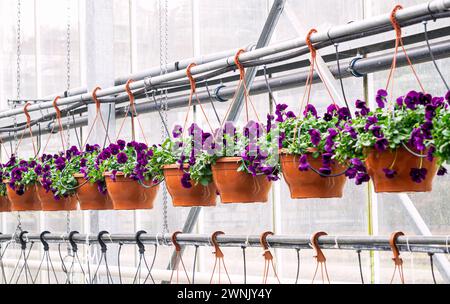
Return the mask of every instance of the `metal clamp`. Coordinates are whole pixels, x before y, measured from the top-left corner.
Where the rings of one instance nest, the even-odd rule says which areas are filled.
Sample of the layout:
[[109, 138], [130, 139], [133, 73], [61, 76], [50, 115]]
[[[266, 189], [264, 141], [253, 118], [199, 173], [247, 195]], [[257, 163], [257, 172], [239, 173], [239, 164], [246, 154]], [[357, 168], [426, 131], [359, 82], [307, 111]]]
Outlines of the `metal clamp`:
[[359, 73], [355, 68], [355, 64], [360, 60], [364, 58], [360, 55], [358, 55], [350, 61], [349, 65], [348, 70], [354, 77], [363, 77], [366, 75]]
[[215, 88], [214, 93], [214, 98], [219, 102], [226, 102], [229, 100], [227, 99], [226, 99], [220, 96], [220, 91], [221, 89], [226, 87], [226, 86], [222, 84], [220, 85], [219, 86]]

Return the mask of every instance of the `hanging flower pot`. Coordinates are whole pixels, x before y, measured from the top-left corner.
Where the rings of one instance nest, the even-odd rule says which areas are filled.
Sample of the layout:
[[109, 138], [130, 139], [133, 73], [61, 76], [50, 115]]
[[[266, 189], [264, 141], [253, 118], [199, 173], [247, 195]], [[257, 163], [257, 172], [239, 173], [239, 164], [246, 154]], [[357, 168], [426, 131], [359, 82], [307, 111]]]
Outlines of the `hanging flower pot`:
[[190, 187], [186, 188], [181, 182], [184, 174], [179, 165], [173, 164], [175, 165], [167, 165], [163, 166], [165, 180], [168, 191], [172, 198], [172, 202], [175, 207], [208, 207], [216, 205], [217, 189], [213, 182], [205, 186], [199, 183], [195, 184], [192, 183]]
[[103, 174], [106, 179], [107, 190], [109, 195], [110, 196], [115, 210], [129, 210], [152, 209], [160, 185], [158, 185], [147, 188], [143, 185], [142, 185], [137, 181], [125, 176], [123, 173], [118, 172], [113, 180], [113, 175], [110, 171]]
[[76, 191], [76, 196], [79, 202], [81, 210], [112, 210], [113, 208], [112, 200], [107, 193], [104, 194], [98, 190], [97, 184], [93, 184], [86, 180], [83, 174], [74, 174], [78, 184]]
[[212, 165], [213, 178], [220, 195], [222, 203], [226, 204], [231, 203], [246, 203], [267, 202], [272, 183], [268, 180], [266, 175], [261, 175], [253, 176], [252, 174], [242, 171], [238, 171], [239, 167], [241, 166], [242, 158], [238, 157], [226, 157], [217, 159], [216, 164]]
[[11, 205], [9, 200], [7, 196], [0, 196], [0, 213], [3, 212], [10, 212], [11, 210]]
[[37, 193], [37, 197], [41, 203], [42, 211], [46, 211], [50, 212], [55, 211], [73, 211], [77, 210], [78, 203], [75, 197], [71, 196], [67, 197], [63, 197], [56, 199], [51, 191], [47, 192], [41, 184], [36, 184]]
[[[11, 211], [38, 211], [42, 210], [40, 201], [37, 196], [36, 187], [35, 185], [24, 186], [23, 194], [20, 195], [13, 189], [7, 184], [7, 196], [11, 204]], [[6, 185], [9, 181], [5, 181]]]
[[290, 189], [291, 198], [296, 199], [323, 198], [341, 198], [343, 195], [343, 190], [347, 179], [345, 175], [340, 173], [345, 172], [345, 168], [334, 161], [331, 165], [331, 172], [330, 176], [321, 176], [319, 172], [314, 168], [320, 168], [322, 165], [322, 159], [320, 158], [314, 159], [311, 154], [306, 154], [307, 162], [310, 164], [308, 170], [304, 171], [299, 171], [300, 156], [296, 155], [282, 153], [280, 156], [281, 160], [281, 165], [283, 176]]
[[366, 161], [368, 172], [372, 179], [374, 184], [375, 192], [380, 193], [418, 192], [428, 192], [432, 190], [432, 182], [438, 170], [435, 158], [432, 162], [426, 158], [420, 158], [414, 155], [403, 147], [399, 147], [396, 151], [390, 150], [379, 152], [373, 149], [369, 151]]

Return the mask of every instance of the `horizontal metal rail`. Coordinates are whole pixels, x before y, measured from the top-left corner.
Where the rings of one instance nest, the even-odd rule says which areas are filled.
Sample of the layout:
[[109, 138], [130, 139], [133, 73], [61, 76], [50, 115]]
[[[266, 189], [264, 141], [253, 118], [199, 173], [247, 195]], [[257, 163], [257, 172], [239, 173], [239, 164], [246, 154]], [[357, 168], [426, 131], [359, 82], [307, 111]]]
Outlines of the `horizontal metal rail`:
[[[320, 236], [319, 243], [322, 249], [351, 250], [363, 250], [390, 251], [389, 237], [383, 236], [329, 236]], [[423, 253], [437, 253], [450, 254], [450, 236], [400, 236], [397, 240], [397, 245], [401, 251]], [[310, 236], [281, 235], [267, 236], [268, 243], [272, 248], [293, 249], [311, 249]], [[217, 237], [218, 244], [222, 247], [261, 247], [260, 242], [260, 236], [254, 235], [221, 235]], [[179, 234], [176, 239], [180, 245], [195, 246], [211, 246], [211, 236], [202, 234]], [[114, 244], [136, 244], [135, 234], [112, 234], [110, 235], [104, 235], [102, 239], [107, 245]], [[171, 234], [142, 234], [140, 240], [145, 244], [172, 245]], [[93, 244], [98, 243], [97, 235], [74, 234], [73, 240], [79, 244]], [[45, 236], [45, 240], [50, 243], [68, 243], [68, 234], [59, 235], [55, 234], [49, 234]], [[16, 235], [8, 234], [0, 234], [0, 243], [4, 243], [12, 240], [18, 242]], [[40, 234], [25, 234], [24, 239], [28, 242], [32, 242], [36, 243], [40, 242]]]
[[[392, 29], [390, 18], [390, 14], [385, 14], [379, 16], [334, 27], [325, 32], [319, 32], [312, 35], [311, 38], [312, 43], [317, 44], [317, 48], [329, 45], [331, 40], [338, 42], [352, 40], [388, 31]], [[403, 9], [399, 11], [396, 16], [401, 25], [419, 23], [426, 19], [435, 18], [431, 15], [435, 15], [450, 10], [450, 0], [436, 0]], [[240, 60], [244, 63], [276, 54], [280, 54], [300, 48], [306, 48], [305, 38], [301, 37], [247, 52], [240, 56]], [[154, 86], [181, 79], [186, 78], [185, 70], [180, 70], [147, 79], [137, 81], [131, 84], [131, 90], [141, 89], [147, 86]], [[190, 70], [194, 76], [216, 70], [234, 66], [234, 56], [230, 56], [203, 64], [198, 65]], [[80, 95], [63, 98], [58, 102], [60, 106], [82, 101], [88, 103], [92, 103], [92, 97], [90, 93], [86, 93]], [[98, 92], [98, 98], [120, 94], [125, 92], [125, 85], [120, 85], [109, 88], [106, 88]], [[28, 107], [30, 112], [51, 108], [52, 102], [45, 102]], [[22, 109], [13, 109], [0, 113], [0, 118], [3, 118], [22, 113]]]
[[[356, 61], [352, 67], [361, 74], [367, 74], [389, 69], [391, 64], [393, 53], [385, 54], [361, 59]], [[273, 77], [268, 80], [270, 86], [273, 92], [303, 86], [306, 81], [308, 74], [307, 70], [286, 75]], [[409, 49], [408, 54], [414, 64], [426, 62], [431, 60], [427, 46], [422, 46]], [[431, 48], [436, 59], [450, 58], [450, 40], [432, 44]], [[188, 104], [189, 95], [181, 95], [168, 98], [168, 105], [169, 109], [184, 107]], [[67, 117], [63, 120], [63, 124], [71, 128], [75, 128], [87, 126], [88, 122], [87, 116], [77, 116], [74, 123], [72, 117]], [[266, 82], [263, 80], [256, 80], [250, 88], [250, 94], [255, 95], [267, 93], [268, 89]], [[138, 113], [143, 114], [157, 111], [157, 106], [152, 102], [136, 103], [136, 109]], [[231, 98], [236, 90], [236, 85], [231, 86], [225, 86], [219, 90], [220, 98], [225, 99]], [[48, 122], [39, 129], [36, 125], [31, 129], [36, 136], [40, 130], [41, 135], [48, 134], [53, 128], [53, 122]], [[204, 89], [198, 89], [198, 96], [201, 103], [210, 103], [210, 97]], [[341, 63], [341, 74], [343, 78], [353, 77], [349, 70], [342, 67], [350, 65], [348, 60]], [[400, 53], [397, 58], [397, 65], [400, 67], [407, 65], [407, 61], [404, 54]], [[116, 117], [123, 117], [127, 110], [126, 106], [115, 109]], [[14, 140], [14, 136], [11, 130], [11, 134], [5, 134], [0, 137], [4, 143]], [[337, 65], [329, 66], [330, 70], [334, 76], [338, 77], [338, 70]], [[320, 80], [316, 72], [313, 82], [316, 82]], [[28, 138], [30, 133], [24, 132], [24, 138]], [[23, 130], [24, 126], [20, 126], [17, 130]], [[215, 97], [213, 92], [210, 93]], [[75, 110], [74, 113], [79, 114]]]

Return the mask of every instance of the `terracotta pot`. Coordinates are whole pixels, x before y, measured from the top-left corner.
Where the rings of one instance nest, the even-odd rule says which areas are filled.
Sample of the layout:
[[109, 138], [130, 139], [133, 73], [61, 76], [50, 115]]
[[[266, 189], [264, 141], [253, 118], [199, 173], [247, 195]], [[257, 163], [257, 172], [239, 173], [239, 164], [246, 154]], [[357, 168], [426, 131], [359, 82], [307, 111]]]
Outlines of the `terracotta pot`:
[[184, 188], [181, 183], [183, 172], [179, 169], [179, 165], [167, 165], [163, 167], [165, 180], [169, 194], [171, 194], [173, 206], [178, 207], [208, 207], [216, 205], [217, 189], [213, 182], [206, 186], [199, 184], [195, 185], [193, 184], [191, 188]]
[[107, 189], [115, 210], [128, 210], [149, 209], [153, 209], [153, 204], [158, 192], [159, 186], [160, 185], [149, 188], [145, 188], [136, 181], [124, 176], [124, 173], [117, 173], [116, 177], [116, 181], [114, 181], [110, 178], [112, 174], [110, 173], [105, 173]]
[[222, 203], [226, 204], [231, 203], [247, 203], [268, 202], [268, 194], [271, 188], [271, 182], [266, 179], [268, 178], [264, 175], [254, 177], [249, 173], [237, 171], [240, 165], [241, 157], [225, 157], [217, 160], [216, 164], [212, 166], [213, 178], [220, 195]]
[[[368, 172], [374, 184], [375, 192], [380, 193], [418, 192], [428, 192], [432, 190], [432, 182], [438, 170], [435, 159], [432, 163], [425, 158], [422, 159], [422, 167], [428, 170], [425, 180], [420, 183], [417, 183], [412, 180], [410, 176], [410, 172], [412, 168], [419, 168], [421, 160], [409, 152], [404, 148], [402, 147], [397, 149], [397, 156], [395, 156], [395, 151], [388, 150], [381, 153], [375, 150], [369, 151], [366, 161]], [[386, 177], [383, 171], [384, 168], [390, 168], [390, 167], [394, 161], [393, 169], [397, 172], [394, 178], [390, 179]]]
[[[11, 206], [11, 211], [41, 211], [41, 204], [37, 196], [36, 187], [35, 185], [25, 187], [24, 195], [19, 195], [12, 189], [7, 184], [7, 196], [10, 202]], [[9, 183], [6, 180], [5, 183]]]
[[[343, 195], [343, 190], [347, 179], [345, 175], [343, 175], [336, 177], [323, 177], [310, 169], [307, 171], [301, 171], [298, 169], [300, 155], [281, 154], [280, 157], [283, 177], [290, 188], [291, 198], [296, 199], [325, 198], [341, 198]], [[317, 170], [322, 166], [322, 159], [320, 158], [314, 159], [311, 155], [308, 159], [310, 166]], [[344, 167], [336, 163], [331, 164], [332, 174], [338, 174], [345, 171]]]
[[0, 196], [0, 213], [3, 212], [10, 212], [11, 210], [11, 205], [9, 200], [7, 196]]
[[85, 181], [83, 174], [74, 174], [74, 176], [81, 187], [77, 188], [76, 192], [76, 196], [79, 202], [81, 210], [111, 210], [114, 208], [111, 199], [108, 194], [103, 194], [98, 191], [97, 185]]
[[62, 198], [58, 200], [55, 199], [51, 191], [47, 192], [42, 185], [38, 184], [36, 186], [37, 192], [37, 196], [40, 202], [42, 207], [42, 211], [46, 211], [50, 212], [55, 211], [73, 211], [77, 210], [77, 206], [78, 206], [76, 198], [74, 196], [70, 196], [66, 198]]

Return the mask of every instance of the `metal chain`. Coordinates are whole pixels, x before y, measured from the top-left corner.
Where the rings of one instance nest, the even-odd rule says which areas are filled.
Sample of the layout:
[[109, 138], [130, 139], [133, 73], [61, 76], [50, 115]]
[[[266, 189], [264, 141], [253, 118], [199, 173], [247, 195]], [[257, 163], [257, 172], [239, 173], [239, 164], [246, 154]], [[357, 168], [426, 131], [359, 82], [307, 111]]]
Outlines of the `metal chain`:
[[16, 44], [16, 60], [17, 76], [16, 80], [17, 90], [17, 95], [16, 93], [17, 100], [20, 100], [21, 94], [21, 0], [17, 0], [17, 13]]
[[[66, 95], [69, 96], [69, 92], [71, 87], [71, 0], [67, 0], [67, 15], [66, 38], [66, 76], [67, 86]], [[69, 234], [71, 230], [71, 224], [70, 211], [67, 211], [66, 218], [66, 233]], [[70, 122], [67, 125], [67, 148], [70, 148], [71, 144], [70, 143]], [[67, 250], [69, 257], [71, 254], [71, 246], [67, 245]]]
[[[159, 0], [159, 25], [160, 47], [160, 74], [167, 74], [168, 50], [168, 0]], [[167, 125], [168, 118], [167, 115], [168, 108], [167, 105], [167, 90], [163, 91], [160, 99], [160, 103], [162, 115], [163, 123], [161, 123], [161, 138], [163, 142], [166, 138], [166, 130], [164, 125], [168, 126]], [[168, 193], [166, 183], [165, 181], [162, 188], [163, 202], [163, 233], [169, 233], [168, 216]]]
[[[16, 91], [16, 99], [20, 101], [21, 95], [21, 0], [17, 0], [16, 31]], [[15, 149], [18, 140], [17, 127], [17, 119], [16, 115], [13, 116], [14, 126], [14, 145]], [[13, 102], [12, 108], [15, 109], [16, 107], [16, 102]], [[15, 152], [13, 150], [11, 154]]]
[[[71, 88], [71, 0], [66, 0], [67, 2], [67, 15], [66, 38], [66, 93], [67, 97], [69, 96], [69, 92]], [[70, 123], [68, 123], [67, 126], [67, 148], [70, 148], [71, 144], [70, 131]]]
[[[17, 0], [17, 20], [16, 29], [17, 33], [16, 40], [16, 61], [17, 67], [16, 74], [17, 96], [17, 100], [20, 100], [21, 94], [21, 0]], [[17, 149], [16, 145], [18, 141], [17, 128], [17, 119], [15, 114], [14, 117], [14, 145], [16, 151]], [[22, 224], [20, 212], [17, 212], [17, 219], [16, 234], [22, 232]], [[14, 103], [12, 108], [16, 108], [16, 103]]]
[[67, 85], [67, 94], [69, 94], [69, 91], [71, 87], [71, 0], [67, 0], [67, 17], [66, 38], [66, 51], [67, 49], [66, 58], [66, 69], [67, 73], [66, 77]]

